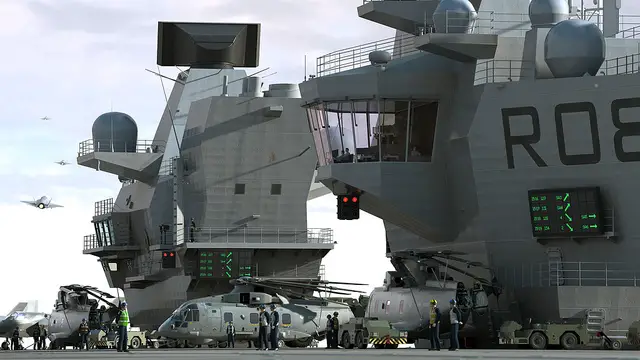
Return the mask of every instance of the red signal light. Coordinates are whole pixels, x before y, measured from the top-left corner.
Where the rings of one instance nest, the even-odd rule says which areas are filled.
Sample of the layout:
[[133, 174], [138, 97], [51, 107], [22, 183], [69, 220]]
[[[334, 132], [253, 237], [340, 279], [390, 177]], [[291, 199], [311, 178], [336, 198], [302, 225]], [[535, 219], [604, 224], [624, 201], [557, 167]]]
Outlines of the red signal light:
[[163, 256], [166, 257], [167, 257], [167, 253], [163, 253]]
[[174, 255], [174, 253], [172, 252], [170, 253], [169, 253], [172, 258]]
[[343, 197], [342, 201], [345, 203], [347, 203], [349, 201], [348, 198], [349, 197]]
[[357, 197], [353, 197], [352, 200], [352, 202], [356, 203], [358, 200], [358, 198]]

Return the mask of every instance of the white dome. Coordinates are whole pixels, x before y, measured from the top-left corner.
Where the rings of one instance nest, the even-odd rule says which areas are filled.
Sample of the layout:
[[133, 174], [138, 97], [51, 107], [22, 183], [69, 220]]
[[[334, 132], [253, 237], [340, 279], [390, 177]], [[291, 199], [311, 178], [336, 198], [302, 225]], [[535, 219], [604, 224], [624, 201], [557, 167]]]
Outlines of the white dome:
[[561, 21], [568, 19], [570, 10], [567, 0], [532, 0], [529, 6], [529, 16], [532, 26], [532, 27], [551, 26]]
[[433, 22], [437, 33], [470, 33], [477, 18], [477, 12], [471, 3], [467, 0], [441, 0], [433, 14]]

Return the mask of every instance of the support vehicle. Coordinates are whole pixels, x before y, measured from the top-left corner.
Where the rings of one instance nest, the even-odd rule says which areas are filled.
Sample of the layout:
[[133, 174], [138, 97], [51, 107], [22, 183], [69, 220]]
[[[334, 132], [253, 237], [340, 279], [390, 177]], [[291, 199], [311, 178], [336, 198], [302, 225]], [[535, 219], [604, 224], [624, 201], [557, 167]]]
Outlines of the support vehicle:
[[359, 349], [366, 349], [369, 344], [373, 344], [376, 349], [393, 349], [397, 348], [399, 344], [407, 344], [407, 332], [401, 332], [393, 327], [388, 321], [380, 320], [377, 318], [355, 317], [344, 323], [340, 324], [339, 331], [340, 341], [340, 345], [346, 349], [358, 348]]
[[[116, 348], [119, 336], [115, 327], [111, 327], [109, 331], [99, 330], [92, 330], [89, 335], [89, 344], [90, 348], [107, 349]], [[145, 332], [141, 331], [138, 329], [133, 329], [128, 331], [128, 348], [133, 349], [138, 349], [142, 347], [148, 347], [149, 343], [147, 340]], [[154, 343], [154, 341], [151, 341], [151, 347], [157, 348]]]
[[580, 317], [563, 319], [558, 322], [537, 323], [531, 324], [529, 318], [529, 323], [524, 327], [518, 323], [513, 321], [507, 321], [500, 327], [499, 343], [503, 345], [524, 345], [537, 350], [541, 350], [545, 349], [549, 346], [559, 345], [564, 349], [573, 349], [580, 347], [603, 348], [606, 344], [603, 336], [605, 324], [605, 309], [586, 309]]

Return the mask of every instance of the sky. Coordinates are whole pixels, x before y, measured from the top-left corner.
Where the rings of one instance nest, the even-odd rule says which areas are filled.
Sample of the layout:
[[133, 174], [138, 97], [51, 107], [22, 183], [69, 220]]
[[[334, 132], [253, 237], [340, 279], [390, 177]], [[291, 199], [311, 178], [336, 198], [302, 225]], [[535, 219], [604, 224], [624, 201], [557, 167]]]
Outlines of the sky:
[[[137, 121], [140, 139], [152, 139], [165, 104], [160, 79], [144, 70], [156, 70], [157, 21], [262, 22], [260, 70], [269, 67], [265, 73], [278, 72], [264, 80], [268, 83], [298, 83], [303, 81], [306, 53], [309, 73], [315, 73], [315, 58], [332, 51], [393, 36], [395, 31], [358, 18], [356, 8], [363, 0], [271, 0], [267, 1], [189, 0], [0, 0], [0, 40], [6, 53], [2, 56], [0, 98], [4, 104], [0, 119], [4, 135], [0, 147], [0, 224], [3, 254], [0, 270], [9, 286], [0, 298], [0, 314], [5, 314], [19, 301], [38, 300], [40, 311], [51, 311], [59, 285], [73, 283], [88, 284], [107, 290], [108, 286], [97, 258], [82, 254], [83, 236], [93, 233], [91, 221], [94, 202], [116, 196], [120, 185], [115, 176], [76, 165], [78, 143], [91, 138], [91, 124], [101, 114], [110, 110], [126, 112]], [[381, 220], [364, 213], [358, 221], [339, 221], [335, 219], [335, 197], [327, 196], [309, 202], [309, 228], [329, 227], [335, 230], [336, 248], [325, 258], [326, 278], [381, 285], [386, 269], [392, 269], [385, 257], [384, 229]], [[65, 208], [41, 210], [20, 203], [47, 195]], [[162, 68], [162, 74], [173, 77], [178, 73], [175, 68]], [[61, 166], [53, 163], [63, 159], [73, 165]], [[172, 85], [170, 81], [164, 81], [169, 93]], [[45, 116], [51, 117], [49, 121], [38, 120]], [[318, 16], [329, 11], [332, 16]], [[354, 260], [353, 253], [362, 254]]]

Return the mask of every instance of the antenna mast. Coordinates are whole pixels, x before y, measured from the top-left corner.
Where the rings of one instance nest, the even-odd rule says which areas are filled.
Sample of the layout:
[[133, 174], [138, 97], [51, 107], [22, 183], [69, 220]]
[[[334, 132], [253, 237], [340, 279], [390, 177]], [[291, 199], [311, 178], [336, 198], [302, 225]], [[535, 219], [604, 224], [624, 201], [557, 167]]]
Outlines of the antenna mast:
[[307, 79], [307, 56], [305, 53], [304, 58], [304, 81], [308, 80]]

